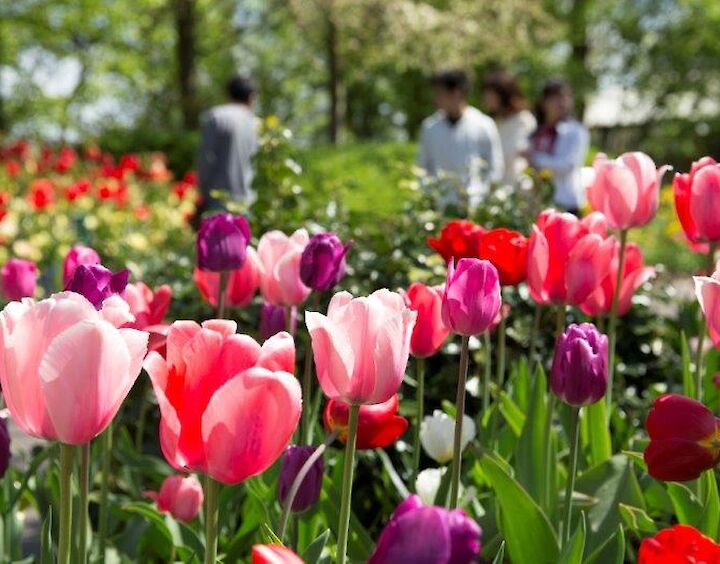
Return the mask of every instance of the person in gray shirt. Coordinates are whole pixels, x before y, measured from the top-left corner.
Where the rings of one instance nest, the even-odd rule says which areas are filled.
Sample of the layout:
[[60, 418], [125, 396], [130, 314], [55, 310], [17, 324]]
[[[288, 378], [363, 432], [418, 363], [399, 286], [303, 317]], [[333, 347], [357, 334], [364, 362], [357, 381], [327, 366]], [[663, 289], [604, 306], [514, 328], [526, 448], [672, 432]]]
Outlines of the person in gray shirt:
[[197, 213], [198, 219], [204, 211], [221, 208], [221, 203], [211, 197], [211, 191], [220, 190], [228, 192], [231, 200], [251, 205], [257, 199], [252, 187], [253, 174], [252, 159], [258, 148], [257, 121], [252, 109], [256, 95], [256, 87], [250, 78], [236, 75], [227, 84], [228, 102], [209, 109], [201, 117], [201, 135], [198, 159], [198, 180], [202, 201]]

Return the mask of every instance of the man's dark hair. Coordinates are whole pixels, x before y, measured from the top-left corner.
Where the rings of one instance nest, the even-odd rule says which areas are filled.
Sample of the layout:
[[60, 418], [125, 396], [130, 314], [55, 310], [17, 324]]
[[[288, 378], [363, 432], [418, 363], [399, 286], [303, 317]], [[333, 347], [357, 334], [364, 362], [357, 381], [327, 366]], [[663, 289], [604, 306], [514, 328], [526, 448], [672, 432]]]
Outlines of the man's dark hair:
[[250, 77], [239, 75], [235, 75], [228, 81], [226, 89], [230, 99], [236, 102], [247, 104], [251, 101], [252, 96], [256, 93], [257, 88], [254, 82]]
[[499, 70], [486, 75], [482, 85], [482, 91], [487, 91], [494, 92], [498, 98], [500, 103], [500, 107], [497, 113], [502, 117], [506, 117], [522, 110], [526, 108], [526, 100], [515, 76], [505, 71]]
[[449, 91], [459, 90], [464, 94], [468, 94], [470, 87], [469, 79], [465, 71], [458, 69], [447, 69], [434, 74], [431, 79], [431, 85]]

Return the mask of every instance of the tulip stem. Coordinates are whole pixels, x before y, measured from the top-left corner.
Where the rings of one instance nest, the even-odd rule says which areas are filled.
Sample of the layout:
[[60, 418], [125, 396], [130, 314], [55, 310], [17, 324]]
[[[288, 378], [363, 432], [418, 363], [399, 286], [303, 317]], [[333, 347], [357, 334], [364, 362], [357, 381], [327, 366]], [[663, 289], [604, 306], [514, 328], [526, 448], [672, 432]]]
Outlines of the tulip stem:
[[577, 466], [578, 450], [579, 428], [579, 414], [580, 408], [571, 407], [571, 421], [570, 456], [569, 460], [570, 464], [565, 494], [565, 505], [566, 517], [564, 522], [563, 539], [564, 537], [563, 546], [566, 546], [570, 540], [571, 534], [572, 501], [572, 496], [574, 489]]
[[616, 281], [608, 323], [608, 338], [609, 342], [608, 351], [608, 384], [606, 394], [606, 399], [609, 417], [611, 412], [615, 366], [615, 354], [617, 334], [617, 323], [619, 300], [625, 266], [625, 260], [628, 230], [624, 229], [620, 231], [620, 245]]
[[218, 520], [219, 508], [218, 501], [220, 484], [215, 480], [208, 476], [205, 482], [205, 560], [205, 564], [215, 564], [217, 559], [218, 531]]
[[455, 426], [453, 448], [451, 492], [449, 506], [450, 509], [455, 509], [458, 504], [460, 478], [462, 462], [461, 457], [462, 433], [465, 399], [465, 392], [467, 376], [469, 355], [469, 336], [463, 336], [461, 344], [460, 365], [458, 380], [456, 403]]
[[532, 364], [536, 350], [538, 333], [539, 333], [542, 310], [542, 306], [540, 304], [536, 304], [535, 309], [529, 344], [529, 361], [532, 366]]
[[483, 336], [486, 351], [485, 358], [485, 362], [483, 378], [483, 396], [482, 400], [483, 414], [486, 413], [489, 408], [490, 400], [490, 384], [492, 368], [491, 363], [491, 353], [492, 347], [491, 336], [489, 332], [485, 332]]
[[80, 564], [85, 564], [86, 560], [87, 542], [88, 512], [89, 477], [90, 469], [90, 442], [81, 445], [78, 449], [80, 458], [79, 475], [79, 513], [77, 522], [78, 540], [78, 557], [77, 559]]
[[71, 552], [72, 514], [72, 507], [73, 503], [72, 494], [72, 477], [75, 455], [75, 448], [73, 445], [61, 444], [60, 459], [60, 503], [58, 553], [58, 564], [69, 564]]
[[353, 475], [359, 413], [360, 406], [352, 403], [349, 410], [348, 433], [345, 452], [339, 525], [338, 530], [337, 560], [338, 564], [345, 564], [347, 557], [347, 551], [351, 510], [351, 502]]
[[544, 430], [545, 450], [545, 488], [544, 507], [548, 515], [553, 515], [554, 511], [552, 506], [556, 501], [552, 494], [553, 488], [552, 472], [553, 466], [557, 463], [552, 454], [552, 429], [555, 406], [555, 395], [551, 393], [548, 398], [547, 407], [547, 414], [546, 425]]
[[226, 290], [229, 279], [230, 271], [221, 271], [219, 274], [218, 295], [217, 298], [217, 319], [224, 319], [226, 311]]
[[498, 329], [498, 345], [497, 358], [496, 377], [498, 388], [498, 394], [502, 389], [505, 374], [506, 356], [506, 319], [501, 310], [501, 320]]
[[307, 475], [314, 465], [323, 455], [328, 446], [333, 443], [339, 434], [339, 430], [335, 430], [327, 436], [324, 442], [319, 446], [315, 450], [302, 466], [299, 471], [293, 482], [283, 505], [283, 510], [280, 523], [279, 532], [279, 537], [282, 542], [284, 539], [292, 508], [293, 503]]
[[[303, 405], [301, 423], [301, 433], [300, 438], [302, 443], [309, 445], [311, 441], [311, 433], [310, 429], [313, 423], [312, 380], [313, 357], [312, 342], [309, 333], [307, 337], [302, 387], [302, 393]], [[314, 292], [311, 305], [313, 311], [318, 311], [320, 306], [321, 293]]]
[[421, 424], [424, 416], [425, 372], [425, 359], [418, 357], [416, 360], [416, 378], [417, 382], [416, 397], [416, 417], [414, 433], [413, 465], [412, 482], [414, 484], [417, 478], [419, 472], [421, 444], [420, 437]]
[[109, 479], [111, 462], [113, 431], [113, 424], [111, 423], [100, 438], [101, 452], [101, 480], [99, 506], [98, 538], [99, 554], [102, 562], [105, 558], [106, 543], [108, 531], [108, 505]]
[[[703, 364], [704, 356], [704, 347], [706, 335], [706, 323], [701, 309], [699, 318], [700, 322], [698, 332], [698, 339], [696, 353], [695, 393], [696, 399], [702, 402], [704, 382], [703, 372], [704, 368]], [[716, 244], [712, 241], [707, 256], [707, 263], [708, 275], [712, 274], [715, 266], [714, 258], [716, 253]]]
[[566, 323], [566, 305], [559, 305], [556, 312], [556, 317], [555, 336], [556, 338], [564, 332]]

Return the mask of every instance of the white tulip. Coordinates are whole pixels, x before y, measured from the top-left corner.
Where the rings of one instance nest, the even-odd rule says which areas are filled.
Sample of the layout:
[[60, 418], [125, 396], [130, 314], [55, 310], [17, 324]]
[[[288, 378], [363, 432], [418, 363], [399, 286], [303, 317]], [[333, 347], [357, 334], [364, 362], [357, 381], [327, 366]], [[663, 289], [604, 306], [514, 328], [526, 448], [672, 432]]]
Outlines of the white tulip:
[[441, 480], [447, 469], [445, 466], [441, 468], [431, 468], [423, 470], [418, 474], [415, 483], [415, 490], [424, 505], [434, 505], [437, 493], [441, 484]]
[[[439, 463], [444, 464], [452, 460], [455, 420], [440, 410], [435, 410], [432, 416], [427, 416], [423, 419], [420, 432], [421, 444], [427, 455]], [[463, 420], [461, 443], [461, 450], [464, 450], [468, 443], [472, 441], [476, 434], [476, 427], [474, 421], [465, 414]]]

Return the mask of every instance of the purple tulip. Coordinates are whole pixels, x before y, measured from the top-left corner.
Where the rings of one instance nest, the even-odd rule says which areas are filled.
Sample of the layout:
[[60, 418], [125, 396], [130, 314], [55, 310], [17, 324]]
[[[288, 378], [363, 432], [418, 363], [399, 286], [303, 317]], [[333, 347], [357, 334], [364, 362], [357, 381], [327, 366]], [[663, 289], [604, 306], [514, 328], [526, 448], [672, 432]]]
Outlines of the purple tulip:
[[251, 237], [250, 227], [246, 217], [238, 215], [234, 216], [229, 213], [221, 213], [203, 220], [200, 227], [197, 238], [197, 259], [198, 267], [203, 270], [217, 272], [236, 270], [243, 266], [246, 259], [247, 247]]
[[465, 564], [476, 562], [480, 553], [482, 531], [478, 524], [463, 511], [458, 509], [452, 511], [438, 506], [423, 506], [418, 495], [412, 495], [399, 504], [381, 534], [375, 549], [367, 564], [393, 564], [399, 562], [410, 562], [422, 564]]
[[95, 306], [96, 309], [101, 309], [104, 300], [114, 294], [122, 294], [125, 290], [129, 277], [129, 271], [125, 269], [114, 274], [108, 269], [98, 264], [96, 265], [79, 265], [75, 270], [72, 278], [65, 288], [65, 290], [75, 292], [82, 295]]
[[346, 255], [352, 243], [343, 244], [339, 237], [332, 232], [318, 234], [312, 237], [302, 253], [300, 267], [300, 277], [304, 285], [318, 291], [326, 291], [337, 285], [346, 274]]
[[[264, 301], [261, 309], [260, 322], [260, 332], [263, 339], [266, 340], [280, 332], [288, 330], [286, 326], [286, 308], [283, 306], [277, 306]], [[289, 332], [294, 335], [297, 324], [297, 309], [293, 306], [290, 313], [291, 317], [290, 329]]]
[[551, 372], [550, 385], [554, 394], [568, 404], [577, 407], [593, 404], [603, 398], [606, 392], [608, 375], [608, 339], [592, 323], [572, 324], [557, 339]]
[[[290, 445], [286, 449], [282, 457], [278, 489], [278, 496], [281, 504], [284, 505], [293, 484], [301, 469], [316, 449], [311, 446], [302, 446]], [[321, 493], [324, 470], [324, 464], [321, 456], [312, 466], [300, 486], [291, 508], [293, 512], [301, 512], [307, 510], [317, 502]]]
[[65, 257], [63, 265], [63, 285], [67, 286], [72, 279], [75, 269], [80, 265], [95, 265], [101, 263], [101, 259], [98, 253], [92, 248], [80, 245], [75, 245], [70, 250]]
[[492, 326], [500, 310], [502, 303], [498, 271], [489, 261], [472, 258], [461, 258], [456, 267], [453, 260], [449, 264], [442, 306], [442, 318], [445, 325], [455, 333], [466, 337], [482, 334]]
[[3, 478], [9, 466], [11, 455], [10, 447], [11, 441], [6, 418], [0, 418], [0, 479]]
[[31, 261], [12, 258], [2, 267], [1, 275], [2, 289], [4, 295], [7, 300], [19, 300], [25, 297], [32, 297], [35, 293], [37, 277], [37, 266]]

